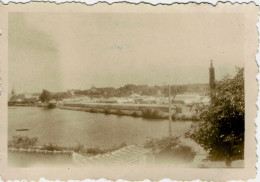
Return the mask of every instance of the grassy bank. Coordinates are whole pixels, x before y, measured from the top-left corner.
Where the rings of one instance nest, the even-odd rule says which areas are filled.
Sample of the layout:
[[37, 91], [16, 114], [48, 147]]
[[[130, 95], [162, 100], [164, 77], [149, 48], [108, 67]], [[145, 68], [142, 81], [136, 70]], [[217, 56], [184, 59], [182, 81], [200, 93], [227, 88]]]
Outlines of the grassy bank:
[[17, 136], [13, 136], [11, 140], [8, 141], [8, 148], [21, 149], [30, 149], [34, 150], [36, 149], [50, 151], [71, 151], [76, 152], [85, 156], [92, 156], [100, 154], [104, 154], [110, 152], [112, 152], [126, 146], [125, 142], [121, 144], [116, 146], [112, 146], [108, 148], [94, 147], [87, 147], [79, 143], [77, 145], [73, 146], [61, 146], [54, 144], [51, 143], [39, 146], [38, 144], [37, 146], [38, 140], [39, 139], [35, 137], [31, 138], [27, 137], [29, 136], [23, 136], [15, 135]]

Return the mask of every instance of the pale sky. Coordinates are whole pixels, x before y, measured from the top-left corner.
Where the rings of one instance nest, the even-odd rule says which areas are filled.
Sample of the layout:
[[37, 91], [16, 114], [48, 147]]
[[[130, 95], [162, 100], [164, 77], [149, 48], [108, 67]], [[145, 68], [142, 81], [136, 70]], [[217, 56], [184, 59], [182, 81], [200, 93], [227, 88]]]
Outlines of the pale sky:
[[240, 67], [244, 66], [244, 17], [239, 14], [221, 14], [213, 13], [209, 14], [155, 13], [127, 13], [123, 14], [101, 13], [62, 14], [46, 13], [9, 13], [9, 93], [14, 86], [16, 92], [39, 92], [43, 89], [54, 91], [64, 91], [68, 89], [89, 89], [92, 84], [98, 87], [119, 87], [129, 83], [136, 84], [161, 85], [165, 82], [171, 84], [207, 83], [209, 79], [209, 65], [211, 58], [214, 62], [216, 79], [220, 79], [227, 74], [234, 75], [236, 66]]

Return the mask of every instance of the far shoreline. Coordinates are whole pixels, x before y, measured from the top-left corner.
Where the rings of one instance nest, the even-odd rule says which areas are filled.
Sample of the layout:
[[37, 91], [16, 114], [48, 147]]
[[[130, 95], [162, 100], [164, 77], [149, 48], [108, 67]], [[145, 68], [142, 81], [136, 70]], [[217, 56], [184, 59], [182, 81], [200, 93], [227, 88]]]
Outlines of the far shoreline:
[[[57, 106], [57, 109], [86, 112], [93, 113], [102, 113], [106, 115], [107, 115], [128, 116], [138, 118], [150, 119], [163, 120], [168, 120], [169, 118], [169, 113], [160, 109], [154, 109], [148, 108], [150, 109], [135, 110], [123, 109], [125, 108], [119, 109], [98, 108], [97, 107], [89, 108], [88, 108], [81, 106], [68, 106], [64, 105], [62, 106]], [[199, 119], [199, 114], [198, 114], [194, 112], [188, 112], [178, 113], [174, 112], [176, 113], [172, 113], [172, 121], [193, 121], [197, 122], [202, 120]], [[27, 104], [20, 104], [18, 105], [9, 105], [8, 108], [23, 107], [37, 107], [42, 108], [42, 106], [33, 105]]]

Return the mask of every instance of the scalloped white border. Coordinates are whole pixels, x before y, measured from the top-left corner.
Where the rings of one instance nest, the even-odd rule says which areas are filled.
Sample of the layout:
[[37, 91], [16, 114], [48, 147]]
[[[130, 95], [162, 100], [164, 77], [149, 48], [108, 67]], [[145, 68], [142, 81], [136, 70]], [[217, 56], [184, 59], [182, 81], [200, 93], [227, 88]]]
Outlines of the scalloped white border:
[[[109, 4], [124, 2], [129, 3], [137, 4], [141, 3], [145, 3], [153, 5], [163, 4], [168, 5], [170, 5], [174, 3], [184, 4], [192, 2], [199, 3], [206, 3], [211, 4], [214, 6], [216, 6], [218, 2], [231, 2], [232, 4], [237, 3], [247, 3], [254, 2], [259, 8], [258, 18], [258, 22], [256, 26], [258, 30], [258, 51], [256, 55], [256, 60], [258, 67], [258, 73], [256, 77], [258, 84], [258, 95], [256, 105], [258, 109], [257, 116], [255, 120], [256, 128], [256, 132], [257, 150], [257, 156], [260, 156], [260, 141], [260, 130], [259, 126], [260, 118], [260, 0], [219, 0], [221, 1], [215, 0], [178, 0], [124, 0], [100, 0], [102, 1], [96, 0], [0, 0], [0, 2], [6, 5], [7, 4], [11, 2], [17, 3], [40, 2], [54, 2], [58, 4], [63, 3], [75, 2], [82, 3], [88, 5], [92, 5], [96, 4], [100, 2], [105, 2]], [[259, 182], [260, 180], [260, 162], [259, 158], [257, 158], [256, 169], [257, 167], [257, 172], [256, 179], [250, 179], [246, 181], [250, 182]], [[83, 181], [94, 182], [94, 181], [101, 182], [107, 182], [111, 180], [102, 179], [96, 180], [87, 179]], [[38, 180], [41, 182], [49, 181], [47, 179], [42, 178]], [[168, 179], [159, 180], [162, 182], [171, 181], [173, 180]], [[120, 179], [122, 180], [117, 180], [117, 182], [125, 182], [128, 180], [124, 180]], [[202, 180], [197, 179], [199, 180], [194, 180], [191, 182], [201, 182]], [[144, 180], [144, 182], [150, 182], [150, 180], [146, 179], [148, 180]], [[1, 175], [0, 178], [0, 182], [3, 182], [1, 178]], [[232, 181], [238, 181], [236, 180], [232, 180]], [[1, 87], [0, 90], [1, 92]]]
[[[256, 165], [257, 171], [257, 175], [255, 181], [260, 181], [260, 162], [259, 158], [260, 154], [260, 130], [259, 126], [260, 116], [260, 10], [259, 8], [258, 17], [258, 22], [256, 26], [257, 26], [258, 32], [258, 51], [256, 55], [256, 60], [258, 67], [258, 73], [256, 77], [257, 78], [258, 86], [258, 93], [257, 102], [256, 104], [258, 109], [257, 116], [255, 121], [256, 127], [256, 138], [257, 146], [256, 144], [257, 150], [257, 161]], [[258, 1], [258, 5], [259, 7], [259, 3], [260, 1]]]
[[231, 2], [232, 4], [237, 3], [248, 3], [253, 2], [258, 6], [260, 6], [260, 0], [216, 0], [0, 0], [3, 4], [7, 4], [10, 2], [20, 3], [35, 2], [54, 2], [58, 4], [63, 3], [73, 2], [77, 2], [82, 3], [88, 5], [92, 5], [96, 4], [100, 2], [106, 2], [109, 4], [117, 3], [121, 2], [134, 3], [134, 4], [145, 3], [153, 5], [163, 4], [168, 5], [175, 3], [184, 3], [184, 4], [192, 2], [199, 3], [207, 3], [216, 6], [218, 2]]

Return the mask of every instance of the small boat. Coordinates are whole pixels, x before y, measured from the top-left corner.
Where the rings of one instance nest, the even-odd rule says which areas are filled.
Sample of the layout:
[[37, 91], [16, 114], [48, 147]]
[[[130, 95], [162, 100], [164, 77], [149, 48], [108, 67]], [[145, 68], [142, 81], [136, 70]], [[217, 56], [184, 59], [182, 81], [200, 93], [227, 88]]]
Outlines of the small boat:
[[15, 131], [28, 131], [30, 129], [18, 129]]

